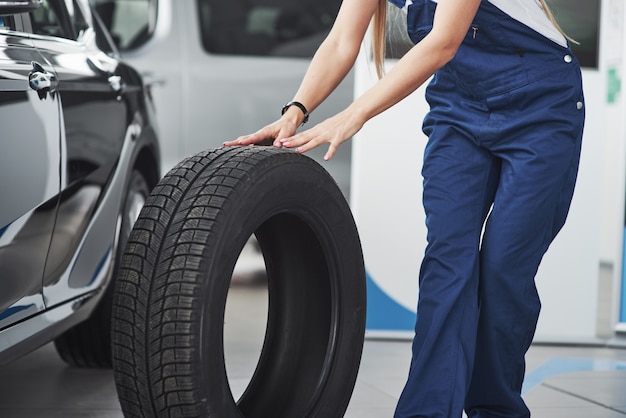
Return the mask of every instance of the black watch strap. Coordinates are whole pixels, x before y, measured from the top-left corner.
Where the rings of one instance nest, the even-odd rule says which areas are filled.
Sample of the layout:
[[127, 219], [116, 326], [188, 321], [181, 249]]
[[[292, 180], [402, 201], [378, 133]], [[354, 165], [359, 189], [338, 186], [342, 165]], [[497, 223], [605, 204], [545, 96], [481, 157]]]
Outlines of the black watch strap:
[[305, 106], [301, 103], [297, 101], [291, 101], [284, 105], [282, 109], [281, 114], [282, 115], [286, 112], [289, 107], [294, 106], [298, 107], [303, 113], [304, 114], [304, 118], [301, 124], [302, 125], [304, 125], [308, 120], [310, 115], [308, 111]]

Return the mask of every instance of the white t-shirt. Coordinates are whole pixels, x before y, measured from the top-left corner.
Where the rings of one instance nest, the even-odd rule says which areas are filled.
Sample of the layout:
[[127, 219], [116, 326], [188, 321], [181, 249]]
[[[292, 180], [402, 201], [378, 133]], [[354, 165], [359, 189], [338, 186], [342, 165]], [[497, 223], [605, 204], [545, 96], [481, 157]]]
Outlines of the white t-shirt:
[[[508, 15], [548, 38], [564, 47], [568, 46], [565, 38], [551, 22], [545, 13], [539, 0], [488, 0], [490, 2]], [[408, 4], [412, 0], [407, 0]], [[431, 0], [437, 2], [439, 0]]]

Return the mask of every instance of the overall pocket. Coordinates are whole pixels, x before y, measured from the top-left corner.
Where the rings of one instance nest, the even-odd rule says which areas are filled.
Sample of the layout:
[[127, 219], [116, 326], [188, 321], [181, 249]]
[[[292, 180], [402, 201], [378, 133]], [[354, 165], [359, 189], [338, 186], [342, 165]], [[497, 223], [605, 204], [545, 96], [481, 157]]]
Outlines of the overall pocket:
[[434, 1], [428, 0], [416, 0], [408, 7], [407, 14], [407, 31], [410, 38], [415, 44], [419, 42], [432, 30], [435, 11], [437, 5]]

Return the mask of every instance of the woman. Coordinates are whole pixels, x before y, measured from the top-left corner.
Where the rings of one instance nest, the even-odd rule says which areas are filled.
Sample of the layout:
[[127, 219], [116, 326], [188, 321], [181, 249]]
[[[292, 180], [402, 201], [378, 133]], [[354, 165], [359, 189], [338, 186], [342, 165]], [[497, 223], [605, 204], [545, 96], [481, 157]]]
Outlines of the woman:
[[407, 0], [390, 0], [397, 6], [407, 9], [408, 34], [416, 45], [371, 88], [340, 113], [298, 134], [295, 130], [308, 119], [308, 112], [316, 108], [332, 91], [352, 67], [370, 20], [374, 19], [374, 56], [381, 76], [384, 36], [385, 2], [377, 0], [344, 0], [332, 30], [314, 57], [293, 102], [287, 104], [280, 119], [253, 134], [239, 138], [224, 145], [246, 145], [272, 138], [274, 146], [292, 148], [301, 153], [326, 143], [330, 144], [324, 158], [331, 159], [338, 146], [359, 131], [365, 122], [401, 100], [434, 75], [425, 94], [431, 108], [422, 125], [428, 137], [422, 174], [424, 178], [423, 202], [426, 214], [428, 244], [420, 271], [418, 311], [409, 375], [395, 412], [395, 417], [460, 417], [464, 408], [469, 417], [530, 417], [530, 413], [520, 395], [525, 368], [524, 356], [532, 341], [541, 305], [534, 281], [541, 258], [564, 223], [572, 197], [578, 167], [584, 118], [584, 103], [579, 65], [543, 0]]

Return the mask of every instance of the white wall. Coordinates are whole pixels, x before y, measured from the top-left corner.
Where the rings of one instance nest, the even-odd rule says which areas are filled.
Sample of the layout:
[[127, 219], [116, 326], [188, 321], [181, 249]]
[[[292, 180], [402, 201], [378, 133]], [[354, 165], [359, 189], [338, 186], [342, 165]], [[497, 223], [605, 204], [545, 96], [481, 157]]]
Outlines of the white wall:
[[[626, 281], [622, 279], [625, 211], [624, 204], [626, 169], [626, 101], [624, 97], [624, 84], [626, 77], [626, 2], [622, 0], [604, 0], [603, 5], [603, 20], [602, 67], [605, 77], [605, 104], [603, 108], [606, 133], [604, 156], [602, 163], [603, 170], [602, 231], [601, 260], [604, 264], [613, 266], [611, 294], [605, 301], [615, 308], [610, 311], [612, 323], [619, 322], [619, 306], [626, 304]], [[626, 324], [618, 324], [617, 329], [626, 333]], [[610, 98], [616, 91], [620, 92]]]

